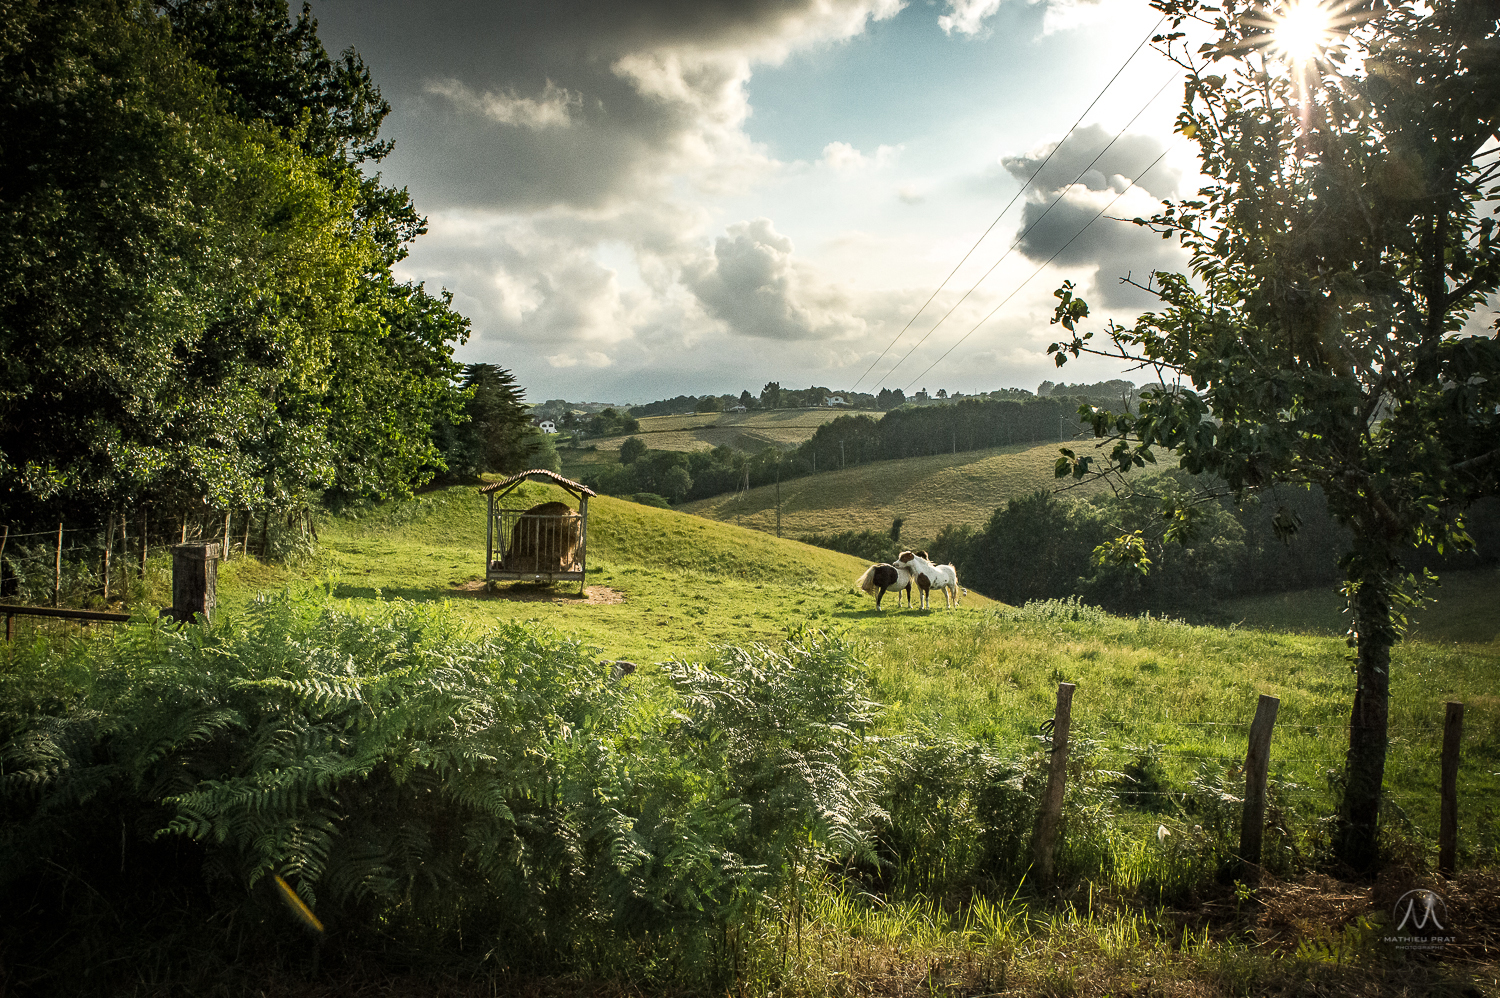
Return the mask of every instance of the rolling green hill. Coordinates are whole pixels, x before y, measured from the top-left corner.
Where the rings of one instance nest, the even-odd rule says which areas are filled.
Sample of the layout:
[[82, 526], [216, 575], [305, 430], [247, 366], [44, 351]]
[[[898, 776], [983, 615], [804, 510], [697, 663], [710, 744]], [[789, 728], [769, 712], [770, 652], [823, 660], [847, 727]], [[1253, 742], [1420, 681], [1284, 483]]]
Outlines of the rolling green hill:
[[[904, 517], [903, 538], [930, 540], [947, 524], [982, 526], [994, 510], [1011, 498], [1058, 486], [1052, 471], [1059, 445], [1020, 444], [982, 450], [874, 463], [792, 480], [781, 484], [781, 533], [783, 537], [866, 529], [887, 530], [895, 516]], [[741, 493], [723, 495], [684, 504], [680, 509], [700, 516], [774, 533], [776, 528], [776, 487], [764, 486]], [[1092, 482], [1079, 491], [1097, 490], [1103, 486]]]
[[[266, 568], [253, 561], [230, 562], [223, 571], [220, 597], [232, 607], [268, 586], [318, 583], [337, 597], [361, 601], [400, 599], [450, 602], [461, 620], [478, 629], [506, 619], [538, 619], [600, 647], [606, 655], [650, 662], [702, 655], [714, 645], [780, 638], [790, 625], [849, 626], [878, 625], [894, 611], [888, 596], [883, 613], [851, 584], [868, 564], [849, 556], [728, 524], [601, 496], [589, 502], [588, 599], [577, 598], [577, 584], [549, 587], [507, 582], [494, 595], [482, 587], [485, 501], [472, 486], [433, 490], [410, 502], [386, 504], [369, 515], [334, 517], [321, 524], [318, 559], [296, 572]], [[521, 487], [518, 506], [570, 497], [555, 487], [534, 483]], [[974, 593], [954, 615], [974, 616], [998, 605]], [[949, 612], [940, 609], [912, 616], [938, 616]]]
[[[714, 646], [774, 642], [798, 625], [849, 630], [863, 645], [878, 700], [889, 705], [881, 727], [893, 736], [922, 730], [992, 743], [1024, 744], [1048, 710], [1059, 679], [1078, 683], [1074, 724], [1107, 769], [1120, 770], [1152, 744], [1174, 785], [1188, 780], [1202, 759], [1243, 757], [1243, 731], [1261, 691], [1283, 697], [1283, 728], [1278, 728], [1277, 778], [1297, 787], [1311, 813], [1327, 813], [1332, 804], [1322, 774], [1341, 760], [1350, 683], [1343, 640], [1335, 634], [1286, 634], [1307, 627], [1278, 604], [1244, 610], [1245, 621], [1233, 628], [1197, 627], [1168, 620], [1120, 618], [1065, 602], [1013, 610], [970, 592], [959, 610], [876, 610], [851, 584], [866, 565], [857, 559], [734, 525], [600, 496], [590, 503], [589, 598], [578, 598], [576, 588], [505, 584], [493, 595], [481, 587], [484, 503], [473, 487], [454, 487], [321, 524], [321, 555], [297, 573], [241, 561], [225, 567], [223, 591], [231, 606], [268, 585], [314, 585], [375, 613], [395, 599], [445, 603], [455, 623], [478, 632], [504, 620], [537, 620], [613, 656], [638, 661], [648, 677], [669, 659], [701, 660]], [[1486, 615], [1495, 574], [1453, 579], [1442, 593], [1444, 610], [1394, 652], [1394, 722], [1401, 737], [1393, 742], [1389, 777], [1396, 800], [1426, 830], [1435, 818], [1433, 727], [1446, 698], [1469, 702], [1475, 740], [1494, 724], [1493, 677], [1500, 648], [1491, 630], [1450, 630], [1457, 623]], [[925, 472], [924, 489], [939, 480], [975, 508], [1000, 492], [1046, 485], [1052, 447], [995, 452], [973, 462], [936, 458], [899, 462], [900, 468]], [[1475, 741], [1468, 750], [1487, 761], [1463, 776], [1466, 799], [1482, 799], [1496, 789], [1491, 752]], [[829, 516], [851, 517], [856, 487], [874, 488], [873, 466], [820, 478], [845, 481], [844, 507], [827, 506]], [[565, 497], [553, 487], [530, 484], [517, 504]], [[897, 501], [914, 502], [922, 490], [908, 485]], [[958, 521], [965, 506], [940, 507]]]

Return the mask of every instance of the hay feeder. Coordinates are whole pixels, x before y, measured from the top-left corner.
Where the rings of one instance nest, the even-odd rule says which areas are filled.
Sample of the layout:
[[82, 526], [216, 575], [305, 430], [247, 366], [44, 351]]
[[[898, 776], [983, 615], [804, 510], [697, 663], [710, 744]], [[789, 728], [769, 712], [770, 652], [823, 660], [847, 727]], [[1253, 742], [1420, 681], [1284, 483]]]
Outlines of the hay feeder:
[[[488, 499], [486, 581], [580, 582], [580, 595], [584, 590], [587, 540], [588, 498], [598, 494], [587, 487], [547, 470], [533, 468], [480, 488]], [[526, 480], [542, 480], [557, 485], [576, 498], [578, 505], [576, 511], [561, 501], [546, 502], [526, 508], [504, 506], [504, 500]]]

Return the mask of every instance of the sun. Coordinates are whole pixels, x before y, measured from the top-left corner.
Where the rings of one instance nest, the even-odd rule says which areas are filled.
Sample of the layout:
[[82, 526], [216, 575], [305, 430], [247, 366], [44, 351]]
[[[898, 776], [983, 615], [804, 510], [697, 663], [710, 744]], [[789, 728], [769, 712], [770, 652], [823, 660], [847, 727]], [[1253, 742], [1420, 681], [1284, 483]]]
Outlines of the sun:
[[1273, 19], [1273, 46], [1291, 64], [1301, 64], [1320, 58], [1332, 40], [1333, 14], [1331, 10], [1312, 0], [1302, 0], [1291, 5]]

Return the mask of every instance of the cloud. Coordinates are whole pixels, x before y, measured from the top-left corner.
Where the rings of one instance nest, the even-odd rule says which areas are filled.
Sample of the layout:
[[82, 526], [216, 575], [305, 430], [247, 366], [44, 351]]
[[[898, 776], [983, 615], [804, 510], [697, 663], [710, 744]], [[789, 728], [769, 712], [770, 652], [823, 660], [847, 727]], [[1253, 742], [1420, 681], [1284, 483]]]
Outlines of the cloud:
[[998, 11], [1003, 0], [947, 0], [949, 13], [938, 16], [938, 23], [941, 29], [948, 34], [958, 33], [975, 37], [986, 31], [983, 21]]
[[[872, 21], [894, 16], [902, 0], [579, 0], [563, 7], [515, 3], [471, 4], [455, 0], [431, 0], [417, 15], [401, 0], [368, 0], [355, 8], [321, 0], [317, 15], [353, 36], [394, 109], [385, 126], [396, 150], [382, 166], [390, 182], [420, 186], [424, 211], [461, 207], [526, 212], [558, 206], [595, 210], [646, 197], [666, 197], [680, 181], [708, 191], [737, 190], [779, 166], [743, 129], [750, 112], [746, 87], [753, 65], [778, 63], [793, 52], [855, 36]], [[377, 33], [359, 29], [360, 24], [411, 24], [410, 31]]]
[[684, 270], [684, 281], [709, 312], [738, 334], [757, 338], [788, 341], [837, 339], [866, 328], [866, 322], [855, 314], [849, 294], [820, 279], [794, 258], [792, 241], [776, 231], [769, 219], [760, 218], [730, 226], [715, 242], [711, 256]]
[[827, 144], [824, 148], [820, 163], [838, 173], [847, 174], [873, 167], [878, 168], [889, 164], [899, 152], [899, 148], [888, 145], [879, 145], [874, 156], [867, 156], [847, 142], [835, 141]]
[[[1121, 178], [1136, 178], [1161, 155], [1165, 147], [1159, 139], [1147, 135], [1125, 134], [1116, 139], [1100, 125], [1093, 124], [1076, 129], [1061, 146], [1055, 141], [1023, 155], [1003, 157], [999, 163], [1016, 179], [1029, 184], [1029, 189], [1039, 194], [1054, 193], [1071, 184], [1082, 174], [1082, 183], [1092, 190], [1121, 186]], [[1176, 191], [1181, 178], [1179, 172], [1164, 161], [1137, 182], [1140, 187], [1158, 198], [1171, 197]], [[1045, 160], [1046, 165], [1033, 181], [1029, 178]]]
[[1018, 249], [1028, 258], [1039, 262], [1054, 259], [1059, 267], [1092, 268], [1096, 272], [1086, 293], [1096, 304], [1120, 308], [1141, 308], [1152, 303], [1150, 295], [1120, 283], [1125, 276], [1145, 284], [1153, 270], [1183, 270], [1185, 256], [1176, 243], [1123, 219], [1152, 216], [1159, 209], [1161, 199], [1176, 195], [1181, 174], [1165, 160], [1157, 162], [1167, 147], [1158, 139], [1144, 135], [1124, 135], [1113, 142], [1099, 124], [1080, 128], [1060, 146], [1053, 142], [1029, 153], [1001, 159], [1001, 167], [1027, 185]]
[[535, 129], [569, 125], [575, 110], [583, 105], [582, 96], [558, 87], [548, 79], [539, 98], [520, 97], [513, 90], [502, 94], [492, 92], [478, 93], [457, 79], [448, 78], [429, 82], [424, 88], [427, 93], [444, 97], [461, 108], [478, 113], [497, 123]]

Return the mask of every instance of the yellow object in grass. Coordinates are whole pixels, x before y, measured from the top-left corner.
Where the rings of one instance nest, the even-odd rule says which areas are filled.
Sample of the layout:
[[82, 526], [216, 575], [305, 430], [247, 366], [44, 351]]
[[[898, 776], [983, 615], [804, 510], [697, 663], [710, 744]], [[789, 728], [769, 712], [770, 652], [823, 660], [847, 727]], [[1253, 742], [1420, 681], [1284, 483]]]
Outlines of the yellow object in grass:
[[308, 906], [280, 875], [273, 875], [275, 881], [288, 905], [296, 916], [309, 928], [320, 934], [324, 932], [324, 927]]

